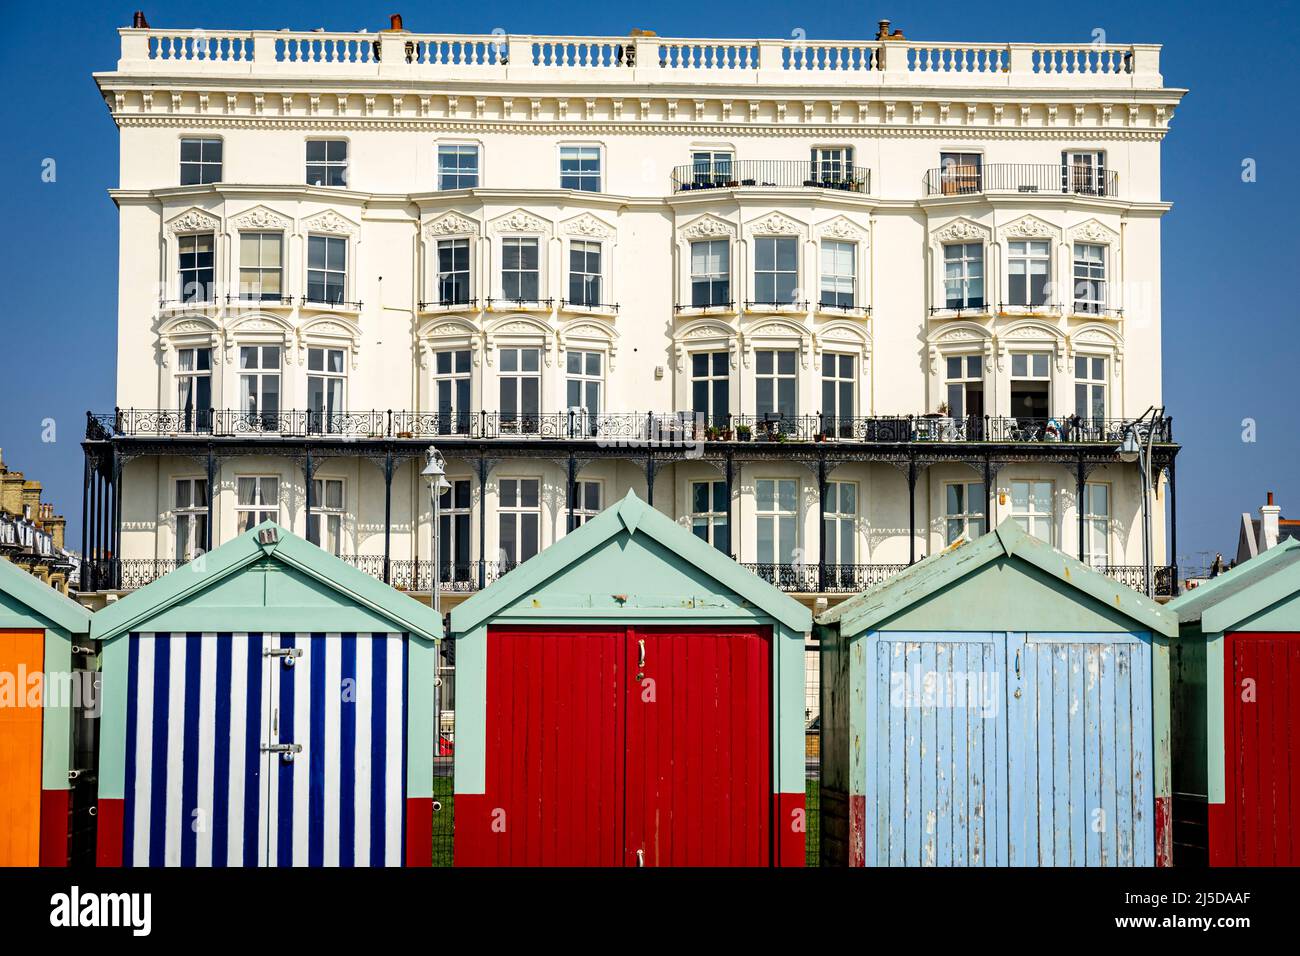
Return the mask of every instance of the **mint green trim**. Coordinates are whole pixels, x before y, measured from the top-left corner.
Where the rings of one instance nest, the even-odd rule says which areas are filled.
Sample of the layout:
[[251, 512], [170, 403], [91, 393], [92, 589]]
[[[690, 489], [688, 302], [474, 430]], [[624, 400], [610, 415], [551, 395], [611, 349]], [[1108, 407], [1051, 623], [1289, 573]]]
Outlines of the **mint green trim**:
[[[1097, 610], [1104, 608], [1110, 617], [1138, 622], [1140, 629], [1175, 638], [1178, 631], [1177, 618], [1155, 602], [1023, 532], [1013, 520], [1006, 521], [993, 531], [972, 542], [962, 541], [923, 560], [879, 586], [854, 597], [818, 616], [818, 624], [839, 624], [842, 637], [849, 638], [889, 622], [892, 628], [902, 628], [897, 619], [910, 609], [943, 592], [951, 593], [960, 581], [994, 564], [1027, 566], [1035, 572], [1031, 578], [1051, 581], [1053, 590], [1066, 600], [1071, 591], [1086, 595]], [[991, 610], [1020, 615], [1024, 608], [1018, 603], [1013, 606], [995, 604], [990, 609], [984, 587], [980, 588], [986, 616]], [[982, 619], [964, 619], [964, 630], [997, 630]], [[931, 629], [911, 620], [906, 629]], [[932, 614], [933, 600], [922, 611], [921, 618]], [[1008, 630], [1026, 630], [1023, 622]]]
[[[42, 581], [7, 561], [0, 559], [0, 596], [6, 596], [10, 599], [0, 602], [0, 627], [46, 628], [52, 626], [72, 635], [88, 634], [92, 613]], [[11, 620], [25, 620], [29, 623], [10, 623]]]
[[806, 787], [804, 716], [805, 710], [805, 685], [804, 674], [805, 634], [773, 622], [772, 729], [775, 772], [773, 776], [777, 793], [805, 793]]
[[129, 675], [129, 643], [125, 641], [113, 641], [103, 646], [101, 654], [101, 692], [100, 745], [98, 781], [99, 798], [120, 799], [124, 797], [124, 774], [126, 738], [127, 686]]
[[[1167, 609], [1176, 614], [1180, 622], [1185, 624], [1201, 621], [1205, 633], [1232, 630], [1236, 624], [1281, 598], [1300, 589], [1300, 583], [1292, 573], [1300, 563], [1300, 539], [1285, 539], [1276, 546], [1221, 575], [1187, 592], [1167, 605]], [[1256, 587], [1272, 579], [1276, 585], [1257, 595], [1250, 595]], [[1277, 581], [1287, 581], [1291, 586], [1279, 585]], [[1203, 620], [1207, 614], [1211, 620]]]
[[1225, 716], [1227, 702], [1224, 697], [1225, 690], [1225, 642], [1223, 633], [1206, 635], [1206, 720], [1207, 776], [1208, 802], [1217, 804], [1226, 802], [1226, 749]]
[[454, 633], [457, 690], [456, 709], [456, 734], [454, 754], [454, 784], [456, 794], [483, 794], [485, 790], [485, 752], [487, 679], [486, 675], [487, 625], [482, 623], [466, 633]]
[[[132, 631], [284, 628], [291, 617], [293, 630], [399, 630], [435, 641], [442, 637], [441, 623], [426, 606], [269, 521], [265, 522], [196, 560], [109, 605], [91, 620], [91, 637], [105, 642]], [[246, 580], [238, 580], [245, 570], [268, 572], [274, 569], [290, 572], [281, 577], [268, 573]], [[262, 545], [257, 538], [264, 530], [276, 531], [276, 543]], [[223, 588], [223, 604], [211, 597], [218, 587]], [[255, 608], [255, 624], [247, 621]], [[328, 619], [328, 628], [319, 623]]]
[[437, 676], [438, 645], [421, 637], [408, 636], [408, 683], [407, 694], [408, 724], [407, 765], [407, 795], [414, 798], [433, 796], [433, 760], [437, 718], [434, 712], [433, 682]]
[[1153, 791], [1155, 797], [1166, 797], [1172, 795], [1171, 732], [1170, 655], [1170, 640], [1153, 634], [1151, 638], [1152, 696], [1153, 769], [1155, 777]]
[[[63, 790], [72, 789], [68, 774], [71, 767], [72, 737], [72, 710], [74, 705], [79, 705], [81, 699], [72, 700], [63, 692], [71, 689], [72, 655], [72, 638], [66, 631], [58, 628], [45, 628], [43, 666], [45, 678], [42, 720], [42, 790]], [[54, 702], [55, 684], [61, 685], [57, 690], [62, 702]]]
[[[756, 611], [802, 634], [811, 630], [811, 612], [797, 601], [776, 589], [629, 492], [623, 500], [551, 545], [484, 590], [475, 594], [451, 611], [451, 629], [466, 633], [487, 620], [500, 620], [502, 612], [525, 599], [551, 579], [589, 555], [602, 551], [612, 541], [635, 541], [639, 537], [650, 538], [692, 569], [700, 588], [711, 582], [753, 606]], [[699, 620], [698, 608], [716, 601], [708, 591], [679, 595], [637, 595], [639, 581], [631, 578], [619, 589], [629, 600], [606, 604], [614, 610], [642, 604], [657, 607], [662, 616]], [[613, 595], [577, 595], [583, 607], [598, 599], [609, 603]], [[556, 596], [550, 596], [549, 607], [564, 606], [566, 614], [576, 605], [563, 605]]]

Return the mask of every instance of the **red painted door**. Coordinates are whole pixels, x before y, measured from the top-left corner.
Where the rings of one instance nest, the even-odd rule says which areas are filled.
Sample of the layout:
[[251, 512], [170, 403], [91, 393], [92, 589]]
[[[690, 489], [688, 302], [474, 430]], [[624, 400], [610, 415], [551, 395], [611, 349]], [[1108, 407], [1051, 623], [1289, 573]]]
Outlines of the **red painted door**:
[[771, 827], [772, 791], [770, 641], [759, 631], [637, 629], [629, 630], [629, 669], [632, 679], [627, 698], [626, 866], [764, 866], [772, 864]]
[[769, 865], [771, 861], [771, 663], [768, 631], [532, 627], [489, 630], [485, 754], [485, 793], [457, 796], [456, 865], [537, 866]]
[[1292, 866], [1300, 864], [1300, 646], [1299, 634], [1261, 633], [1227, 634], [1225, 649], [1225, 785], [1237, 866]]

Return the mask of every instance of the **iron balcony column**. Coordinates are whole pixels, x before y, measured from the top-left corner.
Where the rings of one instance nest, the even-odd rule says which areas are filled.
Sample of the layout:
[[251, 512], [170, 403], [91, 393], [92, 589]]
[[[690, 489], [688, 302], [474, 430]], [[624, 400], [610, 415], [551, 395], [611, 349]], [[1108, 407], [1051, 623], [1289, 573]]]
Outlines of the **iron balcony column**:
[[827, 492], [828, 488], [826, 462], [825, 456], [823, 453], [818, 460], [819, 520], [818, 536], [819, 544], [818, 588], [823, 594], [826, 590], [826, 564], [827, 560], [826, 519]]
[[[306, 488], [305, 505], [305, 514], [306, 520], [305, 535], [310, 541], [310, 531], [312, 516], [312, 497], [313, 475], [312, 458], [310, 446], [305, 449], [304, 471]], [[319, 535], [317, 539], [324, 540]]]
[[214, 530], [214, 508], [216, 472], [216, 465], [213, 445], [209, 444], [207, 450], [206, 474], [207, 478], [206, 497], [207, 518], [205, 531], [204, 552], [212, 551]]
[[725, 476], [727, 504], [728, 551], [736, 561], [740, 558], [737, 546], [738, 537], [734, 522], [734, 500], [733, 496], [734, 478], [734, 455], [728, 452], [725, 459]]
[[393, 460], [392, 445], [387, 445], [386, 450], [384, 470], [385, 490], [385, 517], [383, 579], [386, 584], [391, 584], [391, 519]]
[[647, 502], [652, 508], [653, 506], [655, 471], [655, 461], [652, 453], [648, 453], [646, 463], [647, 495]]
[[916, 517], [915, 510], [916, 464], [914, 453], [909, 452], [908, 473], [907, 478], [909, 494], [909, 565], [914, 564], [916, 560]]
[[486, 497], [487, 459], [480, 454], [478, 461], [479, 496], [478, 509], [479, 551], [480, 555], [478, 581], [479, 590], [483, 590], [486, 586]]
[[1177, 546], [1177, 513], [1175, 467], [1175, 458], [1171, 456], [1168, 467], [1170, 508], [1170, 554], [1172, 570], [1171, 588], [1173, 597], [1177, 597], [1180, 593]]
[[1081, 453], [1077, 459], [1076, 472], [1076, 494], [1078, 533], [1078, 558], [1081, 562], [1085, 562], [1085, 488], [1085, 467], [1083, 458]]
[[89, 558], [88, 543], [90, 503], [90, 482], [91, 476], [89, 451], [83, 447], [83, 490], [81, 540], [81, 564], [79, 577], [80, 585], [83, 590], [88, 588], [90, 572], [88, 558]]
[[[989, 456], [985, 455], [983, 462], [984, 500], [983, 505], [984, 533], [988, 533], [993, 527], [992, 503], [993, 499], [991, 483], [991, 464]], [[989, 434], [986, 429], [985, 435]]]
[[114, 445], [111, 477], [113, 485], [112, 498], [113, 505], [111, 546], [113, 559], [111, 577], [114, 589], [121, 589], [121, 561], [122, 509], [121, 505], [123, 461]]
[[575, 527], [575, 514], [577, 505], [576, 498], [576, 458], [572, 451], [568, 457], [567, 480], [567, 532], [572, 532]]

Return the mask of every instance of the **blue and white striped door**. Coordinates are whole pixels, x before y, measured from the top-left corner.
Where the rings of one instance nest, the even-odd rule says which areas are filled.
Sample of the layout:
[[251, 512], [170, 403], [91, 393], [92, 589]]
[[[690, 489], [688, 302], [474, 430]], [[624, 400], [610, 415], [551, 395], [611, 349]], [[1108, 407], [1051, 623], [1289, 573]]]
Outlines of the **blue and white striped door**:
[[[123, 850], [125, 866], [401, 865], [403, 849], [406, 723], [406, 640], [403, 634], [247, 633], [132, 634], [130, 638]], [[288, 760], [270, 750], [275, 744], [301, 747]]]

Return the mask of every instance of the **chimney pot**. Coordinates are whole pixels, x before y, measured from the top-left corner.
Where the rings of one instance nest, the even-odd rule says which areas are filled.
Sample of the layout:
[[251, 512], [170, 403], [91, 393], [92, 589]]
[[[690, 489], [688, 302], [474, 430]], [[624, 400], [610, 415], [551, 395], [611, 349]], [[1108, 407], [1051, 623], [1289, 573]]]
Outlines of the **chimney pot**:
[[1270, 491], [1267, 494], [1267, 504], [1271, 507], [1274, 503], [1274, 492]]
[[143, 11], [134, 11], [132, 24], [135, 29], [148, 29], [149, 25]]
[[399, 31], [403, 30], [403, 22], [401, 14], [392, 14], [390, 17], [390, 29], [394, 31]]

